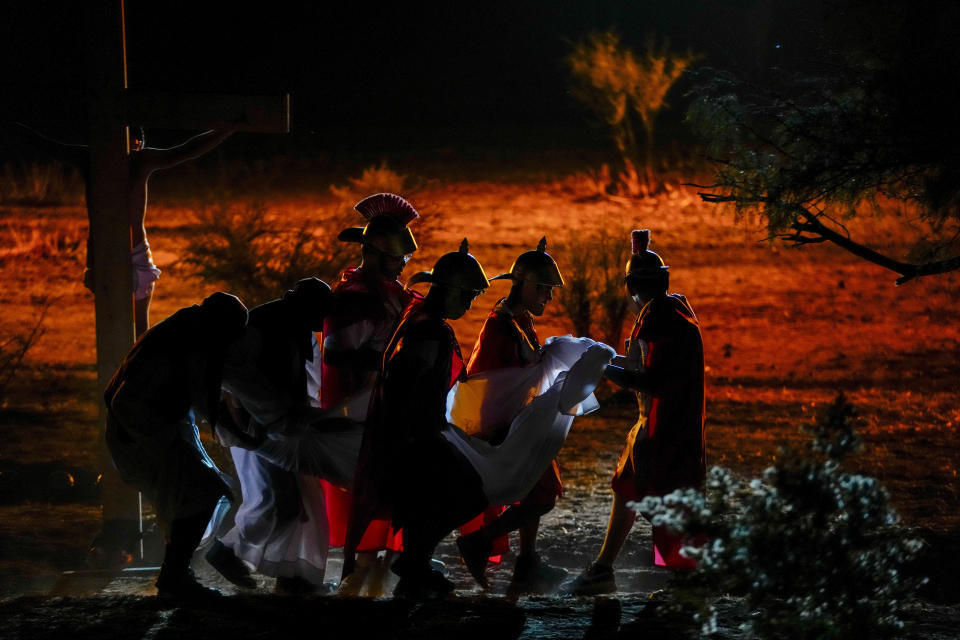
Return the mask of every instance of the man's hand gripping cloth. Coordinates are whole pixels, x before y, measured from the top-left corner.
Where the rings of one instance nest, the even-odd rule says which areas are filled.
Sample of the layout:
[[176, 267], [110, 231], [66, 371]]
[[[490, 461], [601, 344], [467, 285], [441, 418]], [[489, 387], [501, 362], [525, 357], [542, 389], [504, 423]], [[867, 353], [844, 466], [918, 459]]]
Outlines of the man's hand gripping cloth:
[[[547, 339], [540, 362], [524, 367], [497, 369], [472, 376], [452, 389], [448, 397], [448, 426], [441, 434], [468, 459], [482, 479], [486, 497], [492, 504], [510, 504], [526, 496], [558, 453], [571, 427], [574, 416], [592, 413], [599, 405], [592, 393], [602, 378], [604, 368], [616, 352], [606, 345], [589, 339], [565, 336]], [[485, 427], [507, 422], [512, 426], [502, 444], [495, 445], [469, 434], [484, 432]]]

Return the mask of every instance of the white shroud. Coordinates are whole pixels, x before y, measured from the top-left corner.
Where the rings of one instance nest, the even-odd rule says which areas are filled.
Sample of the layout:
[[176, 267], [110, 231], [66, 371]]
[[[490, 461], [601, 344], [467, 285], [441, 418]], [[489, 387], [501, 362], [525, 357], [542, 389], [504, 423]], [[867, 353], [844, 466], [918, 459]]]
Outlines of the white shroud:
[[[543, 347], [541, 361], [532, 365], [494, 370], [473, 376], [457, 385], [448, 397], [448, 426], [441, 434], [466, 457], [481, 477], [486, 497], [493, 504], [510, 504], [526, 496], [558, 453], [568, 434], [575, 416], [592, 412], [599, 406], [592, 392], [601, 380], [604, 367], [616, 353], [607, 345], [585, 338], [563, 336], [548, 339]], [[501, 444], [494, 445], [470, 434], [487, 432], [490, 427], [510, 422], [508, 434]]]
[[[458, 451], [462, 452], [481, 477], [487, 499], [493, 504], [511, 504], [527, 495], [559, 451], [576, 416], [592, 412], [599, 406], [592, 392], [602, 378], [603, 368], [616, 353], [607, 345], [585, 338], [562, 336], [547, 339], [539, 363], [523, 367], [500, 369], [476, 375], [454, 386], [448, 396], [447, 426], [441, 433]], [[256, 453], [287, 470], [318, 475], [343, 486], [349, 486], [362, 438], [362, 425], [341, 419], [332, 429], [321, 420], [294, 437], [270, 438]], [[502, 443], [494, 445], [472, 434], [483, 433], [487, 427], [510, 423], [509, 433]]]

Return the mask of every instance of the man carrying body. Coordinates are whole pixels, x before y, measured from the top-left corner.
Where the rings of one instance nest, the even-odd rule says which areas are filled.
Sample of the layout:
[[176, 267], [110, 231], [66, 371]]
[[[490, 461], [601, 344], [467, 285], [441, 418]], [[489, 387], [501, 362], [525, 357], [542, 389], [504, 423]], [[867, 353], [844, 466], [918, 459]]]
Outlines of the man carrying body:
[[[412, 296], [398, 280], [410, 256], [418, 247], [407, 225], [419, 216], [415, 208], [403, 198], [395, 194], [381, 193], [366, 198], [354, 207], [367, 221], [366, 226], [346, 229], [337, 238], [343, 241], [360, 243], [362, 260], [358, 267], [346, 270], [333, 290], [334, 309], [323, 325], [323, 362], [321, 376], [321, 407], [332, 414], [348, 418], [359, 424], [365, 423], [373, 387], [382, 363], [384, 350]], [[343, 546], [350, 511], [351, 495], [345, 489], [323, 481], [326, 496], [331, 546]], [[362, 553], [358, 559], [365, 571], [371, 567], [379, 550], [397, 551], [400, 547], [399, 537], [386, 520], [376, 520], [371, 525], [356, 549]], [[359, 589], [363, 580], [363, 570], [343, 586], [344, 590]]]
[[[230, 346], [224, 367], [223, 387], [227, 394], [227, 409], [239, 428], [253, 430], [251, 440], [230, 448], [242, 489], [243, 499], [235, 518], [235, 525], [222, 539], [214, 541], [206, 555], [207, 561], [231, 582], [247, 589], [256, 586], [242, 560], [253, 566], [259, 573], [277, 578], [276, 589], [279, 593], [296, 594], [312, 593], [323, 584], [327, 546], [323, 494], [313, 477], [303, 477], [272, 464], [257, 454], [258, 440], [292, 434], [303, 428], [312, 414], [319, 414], [319, 401], [309, 396], [306, 366], [314, 360], [315, 331], [319, 331], [332, 306], [330, 287], [316, 278], [306, 278], [282, 297], [250, 310], [247, 329], [242, 339]], [[221, 440], [229, 443], [230, 434], [217, 433]]]
[[[542, 238], [536, 251], [528, 251], [519, 256], [509, 272], [490, 280], [509, 279], [513, 283], [508, 297], [499, 301], [485, 322], [467, 366], [467, 376], [502, 368], [527, 366], [539, 361], [541, 345], [534, 329], [533, 317], [542, 315], [548, 302], [552, 299], [554, 286], [563, 286], [563, 280], [555, 261], [545, 252], [546, 238]], [[486, 582], [484, 572], [488, 556], [502, 554], [510, 547], [505, 534], [520, 529], [520, 551], [516, 561], [511, 587], [515, 591], [546, 591], [560, 583], [567, 573], [564, 569], [549, 566], [536, 554], [536, 540], [540, 518], [551, 510], [563, 492], [559, 466], [555, 459], [526, 498], [502, 511], [502, 507], [494, 505], [484, 513], [483, 524], [471, 522], [461, 530], [464, 535], [456, 540], [465, 561], [472, 574], [482, 583]], [[504, 440], [510, 424], [499, 424], [478, 436], [496, 445]]]
[[[617, 591], [612, 566], [636, 518], [636, 513], [625, 503], [649, 496], [662, 496], [678, 488], [701, 486], [705, 478], [704, 403], [704, 368], [703, 345], [698, 321], [689, 303], [681, 294], [667, 294], [669, 279], [668, 268], [657, 254], [649, 250], [649, 230], [637, 230], [632, 235], [633, 254], [626, 265], [626, 287], [640, 311], [625, 351], [627, 355], [605, 369], [605, 376], [616, 384], [637, 392], [640, 418], [629, 433], [612, 481], [613, 501], [607, 532], [601, 550], [594, 563], [573, 582], [569, 591], [580, 596]], [[675, 568], [689, 568], [694, 564], [680, 553], [684, 538], [664, 527], [653, 527], [654, 564]]]
[[465, 369], [455, 334], [445, 320], [461, 318], [475, 299], [489, 284], [479, 263], [469, 253], [465, 239], [459, 251], [442, 255], [431, 272], [416, 274], [409, 283], [431, 282], [427, 297], [414, 299], [404, 312], [403, 318], [385, 351], [382, 372], [376, 386], [355, 480], [355, 496], [345, 548], [345, 574], [353, 570], [346, 561], [373, 516], [388, 516], [403, 533], [403, 553], [391, 569], [401, 578], [394, 595], [418, 599], [440, 597], [452, 591], [454, 585], [439, 572], [431, 568], [430, 559], [435, 546], [448, 533], [487, 507], [481, 478], [467, 459], [440, 434], [446, 427], [447, 396], [454, 383], [463, 378]]
[[159, 595], [188, 599], [218, 594], [197, 583], [189, 567], [190, 561], [219, 499], [231, 493], [219, 472], [202, 447], [194, 420], [196, 415], [204, 416], [212, 426], [217, 422], [223, 361], [228, 345], [243, 334], [248, 312], [235, 296], [216, 292], [198, 305], [182, 309], [146, 332], [136, 343], [104, 391], [107, 408], [106, 442], [114, 463], [124, 481], [134, 485], [154, 503], [158, 516], [166, 526], [168, 542], [161, 571], [156, 583]]

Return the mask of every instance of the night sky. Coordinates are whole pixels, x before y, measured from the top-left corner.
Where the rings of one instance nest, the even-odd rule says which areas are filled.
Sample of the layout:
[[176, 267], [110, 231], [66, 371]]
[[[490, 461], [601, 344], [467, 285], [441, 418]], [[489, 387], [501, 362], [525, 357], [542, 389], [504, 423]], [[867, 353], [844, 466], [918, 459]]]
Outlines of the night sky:
[[[589, 128], [587, 111], [571, 97], [564, 58], [573, 44], [592, 31], [614, 28], [635, 49], [651, 34], [668, 38], [673, 49], [702, 53], [703, 64], [751, 76], [777, 65], [800, 65], [829, 37], [843, 5], [866, 6], [855, 0], [780, 0], [588, 0], [397, 3], [373, 10], [364, 4], [282, 0], [259, 3], [257, 9], [238, 9], [239, 3], [127, 0], [128, 79], [132, 88], [271, 94], [292, 93], [294, 136], [334, 136], [372, 146], [410, 143], [415, 138], [426, 147], [480, 140], [537, 144], [557, 135], [575, 145], [605, 144], [602, 130]], [[6, 85], [75, 86], [81, 82], [84, 38], [78, 1], [13, 0], [0, 9], [0, 33]], [[670, 93], [671, 110], [663, 115], [660, 127], [666, 137], [683, 139], [682, 116], [691, 79]], [[849, 23], [831, 33], [845, 37], [852, 27]]]

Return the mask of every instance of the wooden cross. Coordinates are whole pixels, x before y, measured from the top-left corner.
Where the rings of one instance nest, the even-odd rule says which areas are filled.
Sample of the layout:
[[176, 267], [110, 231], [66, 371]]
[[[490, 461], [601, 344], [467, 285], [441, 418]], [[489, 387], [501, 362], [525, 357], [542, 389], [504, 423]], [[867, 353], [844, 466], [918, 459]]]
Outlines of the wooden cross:
[[[88, 204], [93, 251], [98, 389], [100, 394], [134, 342], [134, 319], [130, 256], [131, 240], [128, 213], [130, 133], [129, 125], [175, 129], [205, 130], [233, 124], [238, 131], [289, 133], [289, 96], [260, 97], [221, 95], [191, 95], [132, 91], [127, 86], [124, 0], [86, 0], [85, 20], [87, 51], [85, 90], [81, 96], [32, 90], [26, 98], [6, 107], [9, 117], [33, 124], [75, 122], [85, 110], [89, 137], [89, 171]], [[137, 492], [120, 482], [106, 455], [102, 480], [103, 520], [137, 518]]]

